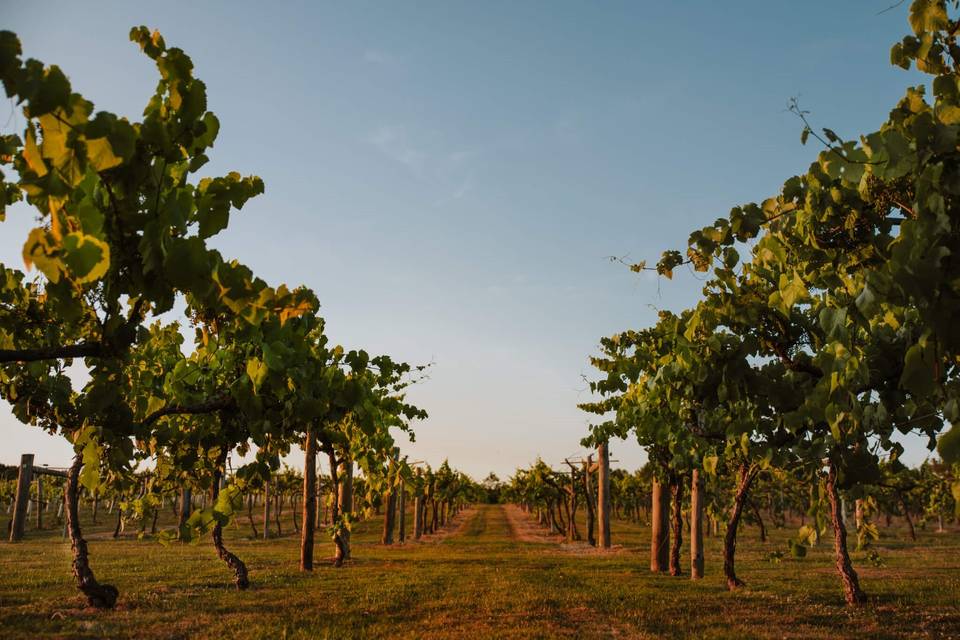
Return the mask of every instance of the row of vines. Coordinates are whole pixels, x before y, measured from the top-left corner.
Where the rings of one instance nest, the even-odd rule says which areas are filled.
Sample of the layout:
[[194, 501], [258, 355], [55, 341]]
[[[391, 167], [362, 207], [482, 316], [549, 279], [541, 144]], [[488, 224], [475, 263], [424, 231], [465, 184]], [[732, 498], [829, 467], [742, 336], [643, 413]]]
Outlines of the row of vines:
[[[776, 563], [788, 554], [797, 560], [806, 556], [808, 549], [825, 543], [830, 507], [820, 478], [803, 478], [771, 465], [759, 470], [747, 493], [737, 493], [736, 475], [721, 470], [696, 475], [690, 492], [685, 492], [685, 479], [679, 474], [662, 481], [664, 469], [658, 462], [650, 462], [632, 473], [616, 468], [609, 473], [609, 518], [651, 528], [650, 569], [678, 576], [684, 573], [681, 559], [684, 540], [689, 540], [691, 578], [704, 577], [703, 537], [723, 538], [725, 570], [736, 578], [733, 588], [743, 584], [734, 572], [734, 555], [737, 535], [743, 523], [755, 527], [759, 543], [768, 543], [772, 529], [799, 528], [785, 549], [772, 548], [767, 557]], [[882, 566], [884, 561], [872, 544], [890, 532], [895, 520], [905, 525], [905, 536], [915, 543], [922, 530], [943, 534], [960, 525], [960, 506], [956, 488], [960, 482], [960, 462], [949, 465], [934, 459], [914, 468], [886, 460], [879, 465], [880, 474], [872, 483], [841, 493], [841, 522], [856, 532], [856, 546], [873, 565]], [[585, 542], [595, 547], [610, 547], [597, 536], [601, 524], [598, 469], [591, 458], [586, 465], [556, 470], [541, 460], [517, 472], [499, 487], [502, 500], [519, 505], [546, 530], [569, 543]]]
[[[680, 512], [689, 486], [693, 537], [706, 509], [710, 519], [725, 518], [724, 571], [730, 590], [743, 584], [735, 571], [735, 542], [741, 518], [760, 518], [757, 478], [778, 479], [787, 487], [783, 504], [808, 517], [794, 543], [798, 553], [823, 535], [832, 538], [837, 570], [849, 605], [867, 599], [849, 554], [844, 501], [856, 503], [861, 511], [859, 537], [872, 535], [864, 510], [888, 500], [886, 512], [952, 518], [959, 493], [960, 426], [960, 395], [960, 214], [960, 22], [957, 1], [913, 0], [908, 16], [912, 33], [892, 47], [892, 64], [928, 74], [930, 84], [910, 87], [879, 129], [850, 140], [829, 129], [815, 130], [795, 100], [790, 107], [803, 125], [801, 142], [816, 140], [823, 148], [806, 173], [788, 178], [777, 196], [731, 209], [730, 214], [691, 234], [686, 250], [667, 250], [656, 265], [631, 264], [633, 272], [651, 270], [668, 279], [682, 266], [708, 275], [698, 304], [679, 313], [661, 311], [656, 325], [623, 332], [601, 340], [602, 353], [591, 360], [599, 374], [590, 388], [599, 398], [580, 407], [601, 417], [582, 444], [602, 447], [612, 438], [633, 438], [647, 451], [649, 462], [634, 492], [621, 492], [624, 510], [649, 500], [653, 532], [651, 568], [679, 573]], [[539, 464], [515, 479], [524, 501], [537, 504], [556, 527], [564, 520], [555, 506], [571, 488]], [[920, 435], [943, 459], [910, 470], [901, 461], [904, 434]], [[519, 481], [534, 478], [533, 490]]]
[[[313, 569], [315, 529], [322, 525], [333, 539], [337, 565], [350, 556], [350, 524], [366, 510], [383, 508], [392, 513], [407, 494], [417, 503], [417, 530], [439, 527], [469, 497], [473, 482], [444, 463], [436, 471], [409, 463], [394, 439], [427, 413], [405, 400], [406, 388], [425, 375], [425, 369], [361, 350], [347, 350], [329, 341], [314, 292], [304, 287], [270, 286], [247, 267], [208, 246], [211, 239], [226, 230], [232, 216], [265, 189], [260, 177], [235, 174], [197, 179], [219, 134], [219, 121], [208, 108], [205, 84], [194, 76], [191, 59], [156, 33], [138, 26], [129, 37], [155, 63], [160, 79], [138, 122], [100, 110], [74, 90], [61, 68], [23, 57], [16, 34], [0, 31], [0, 83], [22, 114], [22, 133], [0, 135], [0, 217], [34, 214], [37, 222], [23, 244], [23, 261], [33, 275], [0, 264], [0, 394], [19, 420], [67, 439], [76, 451], [63, 488], [63, 518], [73, 551], [73, 572], [78, 587], [93, 607], [113, 608], [119, 590], [95, 579], [80, 524], [79, 505], [106, 499], [116, 503], [119, 523], [136, 521], [142, 531], [155, 531], [156, 513], [166, 505], [179, 510], [179, 528], [156, 534], [163, 540], [209, 537], [241, 589], [250, 584], [246, 564], [223, 545], [223, 528], [260, 497], [265, 535], [270, 525], [269, 510], [287, 504], [300, 512], [301, 569]], [[280, 461], [297, 445], [304, 451], [303, 473], [280, 470]], [[317, 468], [323, 459], [330, 477], [318, 483]]]

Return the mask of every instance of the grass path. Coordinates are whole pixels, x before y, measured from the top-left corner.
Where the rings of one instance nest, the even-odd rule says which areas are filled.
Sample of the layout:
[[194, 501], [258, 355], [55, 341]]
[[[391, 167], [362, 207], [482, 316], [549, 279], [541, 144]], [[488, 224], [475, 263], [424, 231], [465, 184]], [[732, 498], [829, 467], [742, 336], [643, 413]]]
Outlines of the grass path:
[[[163, 546], [131, 535], [117, 540], [99, 534], [112, 528], [112, 522], [89, 526], [92, 563], [99, 579], [116, 584], [122, 592], [117, 610], [101, 613], [82, 608], [70, 578], [70, 549], [56, 530], [28, 531], [28, 540], [16, 545], [0, 543], [0, 638], [201, 638], [210, 640], [268, 638], [674, 638], [960, 638], [960, 533], [938, 535], [922, 531], [919, 544], [905, 542], [901, 531], [888, 530], [877, 546], [886, 566], [872, 568], [858, 552], [853, 557], [872, 602], [854, 611], [843, 606], [829, 546], [817, 547], [803, 560], [768, 561], [771, 551], [783, 549], [795, 529], [773, 530], [768, 543], [759, 544], [751, 527], [745, 528], [738, 544], [738, 572], [749, 584], [741, 593], [726, 592], [720, 572], [720, 540], [707, 538], [707, 577], [700, 581], [651, 574], [647, 569], [649, 528], [621, 521], [613, 522], [613, 541], [623, 547], [614, 552], [582, 552], [583, 545], [566, 545], [543, 533], [530, 516], [511, 506], [482, 505], [462, 512], [448, 530], [422, 542], [384, 547], [378, 544], [381, 521], [360, 522], [354, 529], [354, 558], [341, 570], [322, 562], [311, 575], [297, 571], [299, 537], [284, 523], [285, 536], [267, 541], [250, 539], [246, 526], [228, 528], [226, 545], [249, 564], [253, 587], [242, 594], [230, 588], [230, 575], [208, 544]], [[318, 555], [327, 555], [332, 548], [318, 533]]]

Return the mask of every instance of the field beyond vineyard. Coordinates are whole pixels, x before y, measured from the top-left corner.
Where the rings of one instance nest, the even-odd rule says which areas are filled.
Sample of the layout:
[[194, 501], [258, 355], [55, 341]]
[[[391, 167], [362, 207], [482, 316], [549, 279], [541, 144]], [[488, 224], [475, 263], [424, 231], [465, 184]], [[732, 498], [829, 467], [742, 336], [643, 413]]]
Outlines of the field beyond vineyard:
[[[270, 541], [251, 540], [244, 518], [226, 531], [226, 544], [249, 565], [253, 585], [246, 593], [233, 590], [228, 573], [208, 543], [162, 547], [153, 540], [138, 540], [132, 535], [113, 541], [109, 517], [96, 528], [87, 523], [93, 566], [99, 579], [118, 585], [122, 595], [115, 611], [96, 611], [86, 608], [68, 573], [71, 550], [58, 531], [28, 532], [26, 542], [0, 546], [0, 626], [3, 638], [340, 638], [363, 637], [420, 638], [520, 638], [543, 637], [599, 638], [695, 637], [700, 638], [897, 638], [960, 637], [960, 546], [956, 532], [938, 534], [921, 529], [918, 543], [911, 543], [896, 521], [874, 546], [884, 566], [872, 566], [861, 551], [853, 557], [871, 601], [866, 607], [845, 607], [833, 563], [832, 546], [825, 541], [801, 560], [789, 558], [786, 541], [796, 528], [772, 529], [767, 543], [759, 543], [755, 527], [744, 528], [738, 546], [738, 572], [749, 584], [736, 594], [726, 591], [720, 566], [720, 539], [706, 538], [707, 577], [698, 582], [648, 572], [649, 528], [624, 521], [613, 521], [614, 551], [604, 553], [579, 545], [559, 545], [513, 505], [481, 505], [462, 512], [451, 529], [428, 541], [387, 548], [377, 544], [381, 519], [366, 520], [354, 529], [354, 559], [338, 570], [324, 562], [310, 575], [297, 568], [299, 540], [289, 520], [284, 523], [284, 536]], [[777, 551], [785, 552], [779, 562], [770, 556]], [[329, 545], [320, 546], [321, 555], [329, 555]]]

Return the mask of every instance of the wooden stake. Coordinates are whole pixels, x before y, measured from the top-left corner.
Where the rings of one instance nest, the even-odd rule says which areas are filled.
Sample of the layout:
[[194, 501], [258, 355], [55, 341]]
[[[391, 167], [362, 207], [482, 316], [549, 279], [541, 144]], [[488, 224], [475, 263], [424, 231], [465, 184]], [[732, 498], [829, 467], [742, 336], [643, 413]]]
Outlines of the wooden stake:
[[27, 505], [29, 501], [29, 492], [33, 468], [34, 454], [22, 454], [20, 463], [13, 517], [9, 541], [16, 542], [22, 540], [24, 533]]
[[303, 492], [303, 507], [301, 537], [301, 548], [300, 571], [311, 571], [313, 567], [314, 536], [316, 521], [316, 484], [316, 440], [312, 424], [306, 430], [304, 450], [305, 458]]
[[264, 528], [263, 537], [265, 540], [269, 538], [269, 522], [271, 510], [270, 489], [270, 483], [268, 479], [264, 483], [264, 498], [263, 521]]
[[43, 487], [43, 482], [42, 475], [37, 474], [36, 480], [37, 486], [37, 500], [36, 523], [36, 529], [42, 529], [42, 516], [44, 504]]
[[655, 478], [652, 485], [651, 502], [651, 545], [650, 568], [652, 572], [662, 572], [667, 571], [669, 562], [669, 516], [670, 492], [668, 487]]
[[600, 548], [611, 548], [610, 513], [611, 504], [610, 500], [609, 455], [609, 447], [608, 442], [602, 442], [598, 448], [598, 497], [599, 543]]
[[703, 577], [704, 565], [703, 540], [703, 499], [704, 483], [698, 469], [694, 469], [692, 473], [691, 488], [691, 511], [690, 518], [691, 542], [691, 579], [699, 579]]
[[398, 492], [399, 529], [398, 532], [398, 539], [401, 544], [405, 542], [406, 533], [405, 528], [406, 523], [405, 512], [405, 485], [403, 480], [401, 478], [399, 485]]
[[583, 473], [584, 477], [587, 511], [587, 527], [588, 543], [595, 547], [597, 544], [595, 532], [596, 528], [595, 523], [595, 500], [592, 481], [593, 465], [592, 455], [588, 455], [586, 461], [583, 462]]

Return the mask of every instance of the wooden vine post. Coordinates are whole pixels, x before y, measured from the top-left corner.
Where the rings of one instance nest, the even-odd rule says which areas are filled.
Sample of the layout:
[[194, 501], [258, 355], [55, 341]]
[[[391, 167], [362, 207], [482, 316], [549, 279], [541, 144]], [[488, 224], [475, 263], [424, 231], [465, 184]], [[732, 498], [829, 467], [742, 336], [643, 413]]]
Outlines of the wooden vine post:
[[406, 523], [405, 512], [406, 508], [405, 499], [405, 485], [402, 478], [399, 483], [397, 501], [398, 499], [398, 516], [399, 520], [398, 527], [398, 540], [401, 544], [405, 542], [406, 534], [405, 527]]
[[264, 481], [264, 494], [263, 517], [263, 526], [264, 524], [263, 539], [265, 540], [269, 538], [269, 523], [271, 511], [270, 486], [270, 482], [269, 479]]
[[36, 503], [37, 507], [36, 514], [36, 529], [42, 529], [42, 516], [44, 504], [43, 488], [43, 476], [38, 474], [36, 478], [37, 492], [37, 496]]
[[[178, 528], [183, 528], [185, 525], [191, 514], [192, 506], [192, 489], [188, 487], [181, 488], [180, 509], [178, 523]], [[118, 523], [120, 515], [118, 511]]]
[[691, 565], [691, 579], [699, 579], [703, 577], [704, 565], [703, 539], [704, 485], [699, 469], [692, 470], [691, 488], [690, 541]]
[[37, 528], [42, 528], [42, 514], [44, 502], [44, 484], [42, 480], [43, 475], [64, 478], [68, 477], [65, 471], [34, 466], [35, 454], [22, 454], [18, 472], [18, 478], [11, 519], [9, 541], [14, 542], [22, 540], [24, 536], [30, 498], [30, 486], [35, 476], [37, 481], [37, 505], [36, 522]]
[[664, 572], [668, 570], [669, 556], [669, 520], [670, 490], [659, 479], [654, 478], [652, 483], [651, 502], [651, 545], [650, 568], [651, 572]]
[[415, 491], [414, 500], [414, 539], [419, 541], [422, 536], [424, 531], [424, 492], [421, 480], [422, 476], [422, 470], [417, 469], [418, 482], [414, 486]]
[[395, 489], [391, 488], [385, 495], [384, 516], [384, 524], [381, 542], [384, 545], [392, 545], [394, 541], [394, 531], [396, 519], [397, 498]]
[[593, 470], [593, 456], [589, 454], [584, 462], [583, 460], [583, 475], [584, 479], [587, 511], [587, 519], [586, 523], [587, 529], [588, 543], [592, 546], [597, 546], [597, 542], [595, 532], [596, 528], [595, 519], [595, 502], [592, 478]]
[[599, 523], [599, 548], [611, 548], [610, 523], [610, 484], [609, 467], [610, 463], [608, 442], [604, 441], [597, 447], [598, 461], [598, 496], [597, 507]]
[[304, 452], [305, 458], [303, 490], [300, 571], [309, 571], [313, 570], [313, 555], [315, 528], [317, 524], [317, 513], [316, 440], [312, 424], [306, 430], [304, 445]]
[[19, 469], [14, 508], [13, 519], [10, 535], [9, 542], [16, 542], [22, 540], [24, 533], [27, 505], [29, 498], [29, 492], [33, 471], [34, 454], [22, 454]]
[[423, 534], [423, 497], [417, 494], [414, 498], [414, 539], [419, 540]]

